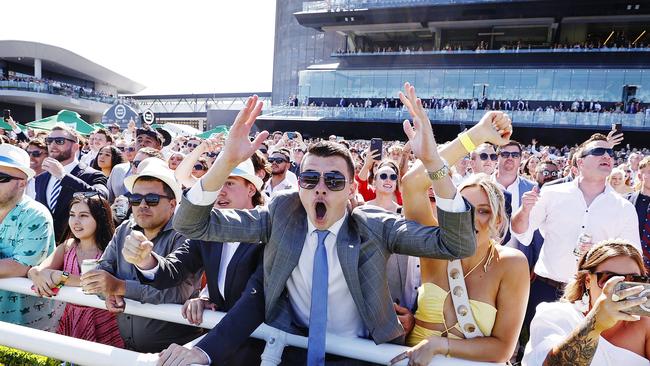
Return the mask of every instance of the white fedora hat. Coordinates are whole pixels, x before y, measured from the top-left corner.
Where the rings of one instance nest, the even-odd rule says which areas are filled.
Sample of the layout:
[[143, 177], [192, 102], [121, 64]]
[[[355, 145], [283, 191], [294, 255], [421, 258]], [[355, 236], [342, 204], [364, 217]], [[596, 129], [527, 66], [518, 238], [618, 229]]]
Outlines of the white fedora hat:
[[261, 191], [263, 184], [263, 180], [255, 174], [254, 166], [250, 158], [245, 160], [245, 161], [241, 163], [230, 173], [229, 177], [241, 177], [254, 185], [258, 191]]
[[134, 175], [131, 175], [124, 180], [124, 184], [129, 192], [133, 193], [133, 186], [138, 178], [147, 176], [159, 179], [166, 184], [173, 190], [177, 203], [180, 203], [182, 195], [182, 189], [180, 184], [176, 181], [173, 170], [169, 169], [167, 163], [160, 159], [155, 157], [152, 157], [142, 160], [138, 167], [138, 173]]
[[8, 144], [0, 144], [0, 166], [4, 166], [18, 169], [27, 175], [27, 181], [35, 176], [35, 171], [30, 168], [30, 159], [28, 153], [22, 149], [12, 145]]

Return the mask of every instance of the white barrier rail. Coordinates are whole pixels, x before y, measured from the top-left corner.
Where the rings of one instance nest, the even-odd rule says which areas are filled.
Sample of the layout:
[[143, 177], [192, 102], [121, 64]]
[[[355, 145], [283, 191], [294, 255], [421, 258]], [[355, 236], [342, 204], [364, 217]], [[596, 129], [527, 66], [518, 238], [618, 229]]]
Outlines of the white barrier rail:
[[[156, 354], [142, 354], [109, 346], [11, 324], [0, 322], [0, 344], [51, 357], [84, 365], [155, 365], [158, 358]], [[350, 338], [327, 334], [326, 341], [326, 353], [386, 365], [396, 355], [405, 351], [407, 347], [391, 344], [376, 345], [372, 341], [359, 338]], [[252, 337], [265, 340], [267, 345], [263, 355], [261, 365], [266, 366], [276, 365], [280, 362], [282, 351], [286, 345], [307, 348], [307, 338], [281, 331], [262, 323], [253, 333]], [[127, 314], [188, 325], [188, 321], [181, 316], [181, 304], [145, 304], [125, 298], [126, 306], [123, 312]], [[106, 309], [104, 301], [93, 295], [85, 295], [79, 287], [63, 286], [54, 300], [97, 308]], [[33, 282], [25, 278], [0, 278], [0, 289], [35, 296], [31, 288]], [[501, 364], [478, 362], [436, 356], [429, 365], [440, 366], [488, 366]], [[203, 322], [198, 326], [207, 329], [212, 329], [226, 314], [221, 312], [205, 311], [203, 315]], [[398, 365], [406, 365], [407, 361], [403, 361]]]

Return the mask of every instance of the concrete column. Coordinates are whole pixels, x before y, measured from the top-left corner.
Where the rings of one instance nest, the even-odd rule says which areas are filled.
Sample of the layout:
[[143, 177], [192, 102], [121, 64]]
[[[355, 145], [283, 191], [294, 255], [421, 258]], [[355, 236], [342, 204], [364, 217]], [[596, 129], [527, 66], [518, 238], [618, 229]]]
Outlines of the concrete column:
[[40, 102], [36, 102], [34, 111], [35, 113], [35, 120], [39, 120], [43, 118], [42, 115], [42, 103]]
[[34, 77], [39, 79], [42, 78], [42, 74], [41, 59], [34, 59]]

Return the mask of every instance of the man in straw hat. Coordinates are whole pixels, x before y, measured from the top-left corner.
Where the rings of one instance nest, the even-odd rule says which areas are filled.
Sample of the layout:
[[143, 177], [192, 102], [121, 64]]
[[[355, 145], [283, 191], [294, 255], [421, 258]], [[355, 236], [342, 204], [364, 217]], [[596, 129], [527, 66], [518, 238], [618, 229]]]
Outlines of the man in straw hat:
[[[129, 200], [133, 213], [133, 219], [125, 221], [116, 230], [114, 236], [104, 252], [97, 269], [85, 273], [81, 278], [82, 287], [86, 293], [103, 294], [106, 298], [106, 304], [109, 311], [121, 313], [125, 306], [124, 297], [146, 303], [174, 303], [181, 304], [198, 293], [201, 273], [190, 275], [176, 286], [165, 290], [159, 290], [141, 283], [137, 279], [137, 269], [120, 255], [123, 248], [130, 241], [146, 241], [153, 247], [153, 251], [162, 256], [171, 253], [185, 242], [186, 238], [171, 227], [175, 208], [182, 194], [181, 187], [175, 180], [174, 175], [165, 162], [157, 158], [147, 158], [140, 163], [138, 174], [131, 175], [125, 179], [125, 185], [130, 193]], [[118, 325], [126, 346], [139, 352], [159, 352], [174, 342], [185, 343], [197, 337], [201, 329], [152, 319], [123, 314], [117, 314]]]
[[[28, 181], [34, 177], [35, 173], [30, 167], [29, 155], [23, 149], [7, 144], [0, 144], [0, 259], [0, 278], [13, 277], [24, 277], [31, 268], [45, 259], [55, 248], [53, 219], [46, 207], [24, 194]], [[48, 331], [55, 331], [59, 323], [55, 304], [52, 300], [0, 290], [0, 320]]]

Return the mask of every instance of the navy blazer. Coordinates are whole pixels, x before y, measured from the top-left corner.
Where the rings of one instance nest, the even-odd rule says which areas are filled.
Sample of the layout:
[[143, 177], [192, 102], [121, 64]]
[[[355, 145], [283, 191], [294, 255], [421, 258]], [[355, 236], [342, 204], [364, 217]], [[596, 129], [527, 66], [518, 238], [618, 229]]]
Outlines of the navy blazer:
[[[100, 172], [92, 168], [79, 163], [70, 173], [65, 175], [61, 182], [61, 189], [54, 212], [50, 211], [53, 215], [56, 243], [58, 244], [65, 240], [64, 236], [68, 228], [69, 206], [74, 193], [92, 191], [100, 193], [106, 199], [108, 198], [107, 177]], [[47, 200], [47, 187], [52, 174], [46, 171], [39, 175], [35, 179], [35, 184], [36, 200], [49, 208]]]
[[[148, 280], [139, 272], [140, 281], [159, 289], [169, 288], [178, 285], [190, 274], [205, 270], [210, 301], [217, 305], [217, 310], [227, 312], [234, 308], [244, 293], [250, 294], [251, 290], [246, 291], [249, 280], [255, 271], [258, 271], [257, 286], [250, 285], [259, 290], [253, 291], [256, 299], [238, 311], [247, 314], [236, 323], [222, 321], [219, 326], [209, 332], [197, 345], [209, 355], [213, 364], [244, 365], [259, 363], [264, 344], [260, 341], [252, 341], [245, 345], [245, 349], [239, 348], [264, 319], [263, 276], [262, 264], [263, 246], [255, 244], [241, 243], [228, 264], [224, 286], [225, 298], [220, 294], [218, 286], [218, 275], [220, 268], [223, 243], [208, 242], [197, 240], [189, 240], [165, 257], [152, 252], [159, 265], [153, 280]], [[250, 320], [243, 325], [242, 319]]]

